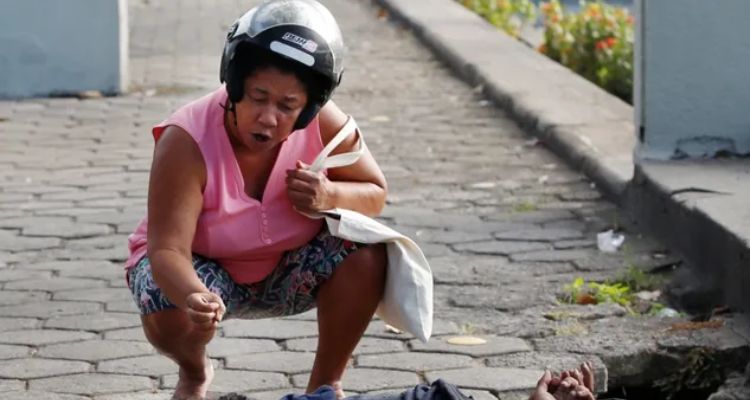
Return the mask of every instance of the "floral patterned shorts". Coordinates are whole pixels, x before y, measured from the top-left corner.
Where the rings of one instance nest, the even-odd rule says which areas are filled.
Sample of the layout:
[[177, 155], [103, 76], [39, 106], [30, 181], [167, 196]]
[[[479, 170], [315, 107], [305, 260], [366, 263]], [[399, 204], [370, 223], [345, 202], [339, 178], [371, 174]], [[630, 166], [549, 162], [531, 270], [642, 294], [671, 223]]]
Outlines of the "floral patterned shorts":
[[[221, 297], [227, 308], [226, 318], [240, 318], [255, 319], [298, 314], [314, 308], [317, 288], [331, 276], [334, 270], [349, 254], [367, 245], [344, 240], [330, 235], [327, 229], [323, 229], [313, 240], [299, 248], [285, 253], [280, 262], [270, 275], [262, 281], [246, 285], [236, 283], [220, 265], [210, 259], [194, 254], [192, 260], [194, 269], [207, 288]], [[166, 297], [154, 281], [148, 257], [143, 257], [137, 265], [127, 271], [128, 285], [135, 301], [143, 315], [176, 307]]]

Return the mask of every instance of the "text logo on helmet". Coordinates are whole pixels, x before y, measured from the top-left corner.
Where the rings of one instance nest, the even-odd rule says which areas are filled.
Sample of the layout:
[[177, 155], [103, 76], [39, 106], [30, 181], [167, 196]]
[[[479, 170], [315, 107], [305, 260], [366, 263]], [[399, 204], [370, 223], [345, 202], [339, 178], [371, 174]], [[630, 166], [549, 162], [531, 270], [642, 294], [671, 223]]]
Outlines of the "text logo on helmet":
[[282, 39], [296, 44], [300, 46], [303, 49], [311, 53], [315, 52], [318, 48], [318, 44], [314, 41], [310, 39], [306, 39], [294, 34], [290, 32], [286, 32], [282, 37]]

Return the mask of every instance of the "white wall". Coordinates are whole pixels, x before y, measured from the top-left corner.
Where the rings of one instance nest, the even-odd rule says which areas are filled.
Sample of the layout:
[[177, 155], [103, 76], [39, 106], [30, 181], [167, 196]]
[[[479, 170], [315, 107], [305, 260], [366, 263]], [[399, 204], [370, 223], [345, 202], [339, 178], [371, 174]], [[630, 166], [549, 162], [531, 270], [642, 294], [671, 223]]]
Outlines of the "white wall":
[[14, 98], [74, 93], [87, 90], [97, 90], [107, 93], [117, 93], [127, 89], [128, 35], [127, 0], [0, 0], [0, 98]]
[[636, 40], [636, 86], [635, 91], [636, 123], [642, 126], [642, 141], [637, 152], [639, 157], [659, 159], [714, 156], [718, 151], [734, 154], [750, 154], [750, 0], [639, 0], [636, 9], [640, 28]]

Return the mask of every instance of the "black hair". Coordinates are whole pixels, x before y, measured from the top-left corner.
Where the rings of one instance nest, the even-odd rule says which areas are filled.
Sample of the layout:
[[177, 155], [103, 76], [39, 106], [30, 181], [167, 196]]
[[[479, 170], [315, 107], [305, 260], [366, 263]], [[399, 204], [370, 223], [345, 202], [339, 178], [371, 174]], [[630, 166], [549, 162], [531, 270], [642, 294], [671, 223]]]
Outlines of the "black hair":
[[240, 101], [244, 92], [244, 85], [246, 78], [259, 70], [272, 67], [284, 73], [293, 74], [302, 84], [306, 91], [307, 97], [307, 104], [322, 103], [327, 96], [326, 89], [330, 84], [325, 76], [295, 61], [248, 43], [241, 43], [236, 50], [232, 68], [236, 75], [227, 80], [227, 90], [230, 95], [226, 105], [222, 106], [229, 111], [234, 108], [233, 102]]

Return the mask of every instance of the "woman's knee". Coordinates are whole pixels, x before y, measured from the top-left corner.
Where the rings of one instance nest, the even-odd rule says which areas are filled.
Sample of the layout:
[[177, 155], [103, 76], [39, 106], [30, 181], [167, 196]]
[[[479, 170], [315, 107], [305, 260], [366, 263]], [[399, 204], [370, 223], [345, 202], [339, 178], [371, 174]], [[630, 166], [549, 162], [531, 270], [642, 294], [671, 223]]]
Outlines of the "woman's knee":
[[174, 345], [182, 342], [207, 343], [214, 335], [215, 331], [200, 331], [193, 329], [193, 324], [186, 313], [180, 309], [174, 308], [153, 313], [141, 316], [142, 323], [145, 335], [151, 344], [158, 349], [162, 350], [166, 350]]
[[378, 282], [384, 282], [387, 266], [387, 254], [385, 244], [374, 244], [369, 246], [359, 249], [347, 258], [349, 262], [347, 268], [352, 268], [352, 273], [356, 273], [359, 277], [365, 277]]

